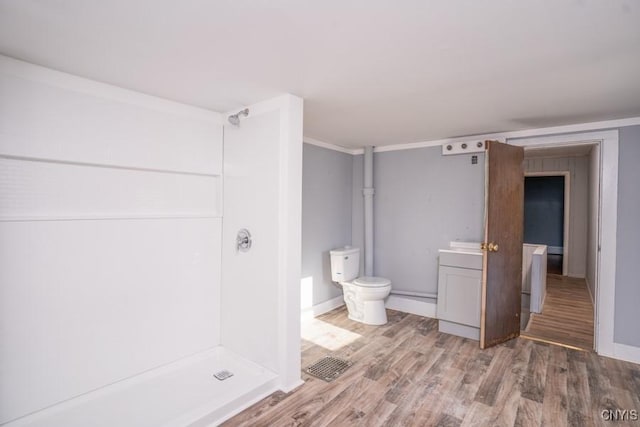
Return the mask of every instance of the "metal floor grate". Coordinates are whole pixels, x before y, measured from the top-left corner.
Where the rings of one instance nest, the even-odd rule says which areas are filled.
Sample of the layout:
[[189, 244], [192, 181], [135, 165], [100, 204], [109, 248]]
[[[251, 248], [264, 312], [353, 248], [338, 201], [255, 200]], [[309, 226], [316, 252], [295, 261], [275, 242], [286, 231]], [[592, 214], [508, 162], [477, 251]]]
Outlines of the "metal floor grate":
[[350, 361], [330, 356], [326, 356], [305, 369], [305, 372], [316, 377], [329, 382], [337, 378], [349, 368], [353, 363]]

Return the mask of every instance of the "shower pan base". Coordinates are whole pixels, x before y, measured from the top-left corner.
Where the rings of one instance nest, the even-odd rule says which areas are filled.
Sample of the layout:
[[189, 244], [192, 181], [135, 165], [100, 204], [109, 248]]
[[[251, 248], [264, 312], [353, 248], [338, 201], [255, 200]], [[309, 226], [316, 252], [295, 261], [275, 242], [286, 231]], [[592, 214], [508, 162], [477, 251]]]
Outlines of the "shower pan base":
[[[223, 347], [216, 347], [91, 392], [7, 423], [3, 427], [27, 426], [32, 427], [85, 427], [89, 421], [94, 426], [168, 427], [201, 426], [216, 425], [277, 390], [277, 375], [271, 371], [239, 356]], [[233, 376], [221, 382], [213, 374], [223, 370], [233, 371]]]

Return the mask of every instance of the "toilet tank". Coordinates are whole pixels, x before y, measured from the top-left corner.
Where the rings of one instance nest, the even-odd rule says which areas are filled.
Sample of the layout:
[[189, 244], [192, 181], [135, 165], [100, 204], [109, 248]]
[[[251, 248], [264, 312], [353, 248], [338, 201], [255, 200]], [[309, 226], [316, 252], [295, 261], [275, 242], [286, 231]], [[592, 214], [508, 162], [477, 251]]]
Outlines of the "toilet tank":
[[336, 249], [330, 251], [332, 280], [335, 282], [340, 282], [349, 281], [355, 279], [359, 276], [360, 252], [359, 248], [355, 248], [347, 246]]

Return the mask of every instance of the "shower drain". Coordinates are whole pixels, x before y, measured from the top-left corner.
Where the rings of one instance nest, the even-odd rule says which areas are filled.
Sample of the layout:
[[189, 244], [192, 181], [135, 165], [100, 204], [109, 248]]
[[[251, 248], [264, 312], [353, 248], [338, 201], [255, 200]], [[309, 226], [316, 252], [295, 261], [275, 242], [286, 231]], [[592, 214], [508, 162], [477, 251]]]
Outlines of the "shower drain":
[[225, 380], [233, 376], [233, 373], [227, 370], [222, 370], [220, 371], [215, 373], [214, 376], [216, 379], [221, 380], [219, 381]]
[[349, 368], [353, 363], [350, 361], [330, 356], [326, 356], [306, 368], [305, 372], [323, 380], [329, 382], [337, 378]]

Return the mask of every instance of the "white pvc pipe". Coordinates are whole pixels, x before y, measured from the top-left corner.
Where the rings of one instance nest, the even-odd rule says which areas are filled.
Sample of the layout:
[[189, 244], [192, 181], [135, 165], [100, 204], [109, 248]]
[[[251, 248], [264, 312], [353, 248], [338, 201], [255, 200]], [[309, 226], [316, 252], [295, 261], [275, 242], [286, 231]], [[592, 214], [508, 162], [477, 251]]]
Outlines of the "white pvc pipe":
[[437, 293], [430, 293], [414, 292], [402, 291], [392, 290], [390, 294], [397, 295], [410, 296], [427, 298], [436, 299], [437, 299]]
[[365, 276], [374, 276], [373, 263], [373, 249], [374, 245], [373, 236], [373, 198], [375, 191], [373, 187], [373, 146], [366, 146], [364, 156], [364, 186], [363, 190], [364, 204], [364, 242]]

